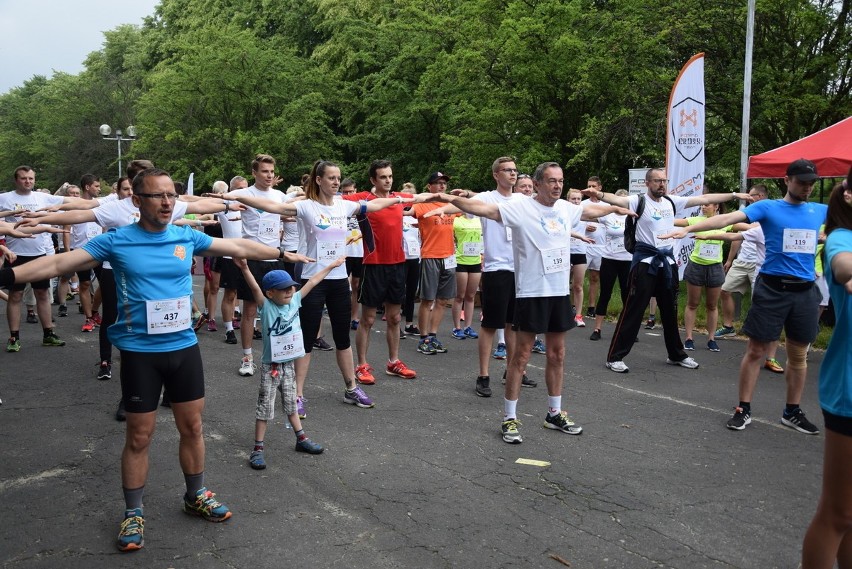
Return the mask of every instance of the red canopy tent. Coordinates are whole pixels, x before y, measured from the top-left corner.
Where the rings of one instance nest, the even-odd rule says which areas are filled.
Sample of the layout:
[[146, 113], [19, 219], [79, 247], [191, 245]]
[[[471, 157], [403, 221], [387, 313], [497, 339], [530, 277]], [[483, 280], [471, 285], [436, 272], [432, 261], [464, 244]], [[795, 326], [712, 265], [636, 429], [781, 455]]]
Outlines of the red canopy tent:
[[805, 158], [815, 163], [820, 177], [846, 177], [852, 164], [852, 117], [848, 117], [840, 122], [794, 142], [755, 156], [750, 157], [747, 170], [747, 178], [783, 178], [786, 174], [786, 169], [789, 164], [799, 158]]

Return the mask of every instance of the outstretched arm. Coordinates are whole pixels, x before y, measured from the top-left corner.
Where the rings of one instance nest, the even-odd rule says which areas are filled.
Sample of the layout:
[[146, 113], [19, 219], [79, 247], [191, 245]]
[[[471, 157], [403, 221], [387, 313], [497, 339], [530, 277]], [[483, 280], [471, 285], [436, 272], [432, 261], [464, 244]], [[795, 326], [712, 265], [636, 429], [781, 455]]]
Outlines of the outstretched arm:
[[28, 227], [34, 227], [40, 224], [55, 225], [70, 225], [87, 222], [96, 222], [96, 217], [92, 209], [78, 210], [61, 213], [53, 213], [41, 215], [37, 212], [25, 213], [20, 216], [25, 218], [15, 224], [17, 228]]
[[586, 188], [588, 189], [580, 190], [583, 195], [587, 197], [594, 197], [608, 204], [616, 205], [627, 209], [629, 205], [629, 196], [617, 196], [614, 194], [608, 193], [591, 188]]
[[[294, 216], [298, 213], [296, 207], [291, 203], [282, 203], [264, 198], [253, 196], [244, 196], [234, 195], [234, 192], [228, 192], [223, 194], [217, 194], [221, 199], [233, 201], [238, 201], [247, 206], [282, 215]], [[222, 211], [221, 207], [218, 211]], [[206, 213], [213, 213], [211, 212], [203, 212]]]
[[78, 249], [61, 254], [45, 256], [14, 268], [0, 270], [0, 286], [6, 287], [17, 282], [30, 282], [48, 279], [59, 275], [63, 275], [94, 268], [100, 263], [83, 249]]
[[228, 239], [224, 238], [213, 238], [213, 242], [209, 248], [203, 251], [205, 256], [224, 256], [244, 258], [258, 260], [274, 259], [278, 258], [280, 253], [279, 249], [267, 246], [247, 239], [235, 238]]
[[672, 238], [677, 239], [681, 239], [690, 233], [697, 233], [711, 230], [720, 229], [727, 226], [746, 221], [748, 217], [741, 211], [737, 211], [730, 213], [712, 216], [690, 226], [676, 230], [664, 235], [660, 235], [659, 238], [664, 239]]
[[[581, 216], [581, 220], [586, 221], [594, 221], [603, 216], [613, 213], [620, 215], [629, 215], [636, 218], [636, 214], [630, 210], [625, 206], [607, 205], [596, 205], [590, 204], [584, 208]], [[623, 196], [614, 196], [618, 198]]]
[[687, 199], [686, 206], [684, 207], [690, 207], [721, 203], [735, 199], [743, 200], [749, 203], [753, 202], [753, 197], [745, 193], [712, 193], [698, 196], [693, 196]]
[[456, 207], [459, 211], [502, 222], [502, 218], [499, 208], [496, 204], [486, 203], [480, 200], [470, 199], [454, 196], [447, 194], [432, 194], [440, 197], [433, 201], [441, 201], [449, 203]]

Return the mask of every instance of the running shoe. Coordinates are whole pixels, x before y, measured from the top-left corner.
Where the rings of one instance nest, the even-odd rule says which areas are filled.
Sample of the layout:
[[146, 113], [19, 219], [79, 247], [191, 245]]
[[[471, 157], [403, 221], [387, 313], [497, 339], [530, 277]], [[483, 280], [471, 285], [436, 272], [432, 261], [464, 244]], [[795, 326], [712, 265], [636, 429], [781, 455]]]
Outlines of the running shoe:
[[476, 394], [481, 397], [491, 397], [492, 393], [490, 386], [490, 380], [489, 376], [478, 376], [476, 379], [476, 383], [475, 390]]
[[532, 353], [546, 354], [546, 347], [544, 343], [541, 339], [535, 337], [534, 342], [532, 348]]
[[208, 320], [208, 315], [202, 313], [193, 319], [193, 324], [192, 324], [194, 332], [198, 332], [201, 328]]
[[500, 360], [505, 360], [507, 356], [507, 352], [505, 343], [498, 343], [497, 348], [494, 350], [492, 358]]
[[587, 309], [585, 316], [588, 318], [594, 318], [595, 316], [595, 307], [590, 305]]
[[645, 329], [654, 329], [656, 324], [656, 322], [655, 317], [651, 317], [646, 321], [645, 325]]
[[72, 292], [67, 292], [65, 300], [68, 301], [73, 300], [75, 297], [76, 291]]
[[773, 358], [767, 358], [764, 364], [764, 368], [775, 373], [784, 373], [784, 368], [780, 364], [777, 359]]
[[225, 336], [225, 343], [233, 345], [237, 344], [238, 342], [236, 335], [234, 330], [227, 330]]
[[420, 334], [419, 327], [418, 329], [417, 325], [412, 323], [405, 326], [404, 331], [408, 334], [415, 335], [419, 336]]
[[234, 320], [240, 323], [242, 315], [240, 309], [235, 307], [234, 312]]
[[303, 420], [306, 419], [306, 399], [303, 397], [297, 397], [296, 404], [297, 402], [297, 413], [299, 418]]
[[452, 336], [456, 339], [459, 340], [464, 340], [467, 338], [464, 332], [461, 328], [454, 328], [452, 332]]
[[371, 408], [375, 405], [372, 401], [360, 387], [356, 387], [354, 390], [345, 390], [344, 397], [344, 402], [362, 408]]
[[264, 454], [264, 450], [259, 449], [251, 451], [249, 458], [249, 464], [252, 469], [257, 470], [262, 470], [266, 468], [266, 464]]
[[694, 351], [695, 347], [694, 342], [692, 339], [686, 339], [684, 342], [684, 350], [687, 350]]
[[19, 339], [11, 337], [8, 341], [6, 351], [9, 352], [19, 352], [21, 348]]
[[123, 552], [133, 551], [141, 549], [144, 545], [143, 533], [144, 529], [144, 520], [141, 508], [125, 510], [125, 519], [121, 522], [117, 543], [118, 549]]
[[253, 361], [253, 359], [247, 356], [243, 356], [240, 367], [238, 371], [239, 375], [247, 377], [249, 376], [253, 376], [256, 370], [256, 367]]
[[412, 379], [416, 377], [416, 372], [407, 367], [400, 359], [395, 362], [388, 362], [386, 368], [386, 374], [389, 375], [401, 377], [405, 379]]
[[94, 329], [95, 325], [93, 320], [89, 318], [90, 319], [86, 319], [84, 323], [81, 327], [81, 331], [84, 332], [92, 332]]
[[240, 320], [238, 319], [233, 319], [232, 322], [232, 326], [234, 330], [240, 330]]
[[50, 347], [58, 347], [65, 346], [65, 342], [60, 339], [53, 331], [43, 337], [42, 345]]
[[32, 323], [34, 324], [39, 322], [39, 321], [34, 312], [29, 312], [27, 313], [26, 322], [28, 323]]
[[262, 335], [261, 331], [255, 328], [253, 331], [253, 339], [256, 340], [262, 339]]
[[590, 340], [595, 341], [597, 341], [601, 340], [601, 331], [597, 329], [596, 328], [590, 336]]
[[217, 325], [215, 319], [210, 319], [207, 324], [207, 331], [210, 332], [214, 332], [218, 331]]
[[308, 438], [301, 440], [297, 440], [295, 447], [296, 452], [302, 452], [310, 454], [321, 454], [324, 449], [321, 445], [312, 441]]
[[361, 364], [356, 367], [355, 372], [355, 378], [358, 382], [362, 384], [371, 385], [375, 383], [375, 379], [372, 373], [373, 369], [369, 364]]
[[418, 336], [420, 335], [420, 328], [417, 327], [417, 324], [410, 324], [405, 327], [405, 333], [408, 334], [412, 334]]
[[714, 352], [721, 352], [720, 348], [715, 340], [709, 340], [707, 344], [707, 347], [709, 351]]
[[215, 522], [223, 522], [231, 517], [231, 512], [226, 506], [215, 499], [215, 494], [203, 486], [192, 499], [185, 494], [183, 501], [183, 509], [187, 514], [199, 516], [208, 521]]
[[92, 311], [92, 319], [94, 322], [96, 326], [101, 326], [102, 322], [102, 316], [97, 312], [99, 311]]
[[[526, 373], [522, 374], [521, 387], [533, 388], [537, 387], [537, 381], [530, 379]], [[507, 374], [507, 370], [504, 371], [501, 382], [505, 386]]]
[[612, 362], [606, 362], [606, 367], [612, 371], [619, 373], [625, 373], [629, 372], [629, 367], [622, 361], [614, 361]]
[[428, 355], [435, 355], [437, 352], [433, 345], [430, 336], [425, 338], [421, 338], [419, 342], [417, 347], [417, 351], [423, 354]]
[[66, 305], [63, 304], [59, 306], [58, 312], [58, 316], [61, 317], [67, 317], [68, 313], [68, 309]]
[[585, 327], [586, 325], [584, 321], [583, 316], [579, 314], [577, 314], [574, 319], [577, 327]]
[[549, 429], [558, 430], [567, 434], [576, 435], [581, 435], [584, 429], [570, 420], [566, 411], [562, 411], [558, 414], [553, 416], [547, 413], [543, 427]]
[[726, 427], [733, 430], [744, 430], [746, 426], [751, 423], [750, 413], [746, 412], [740, 407], [734, 407], [735, 413], [726, 423]]
[[518, 428], [521, 424], [521, 422], [513, 418], [502, 422], [501, 426], [501, 430], [503, 441], [510, 444], [520, 444], [523, 440]]
[[723, 326], [716, 330], [714, 335], [717, 338], [736, 337], [736, 333], [735, 329], [731, 326], [724, 326]]
[[463, 331], [466, 337], [473, 339], [478, 339], [479, 336], [478, 333], [469, 326], [463, 330]]
[[433, 347], [437, 353], [447, 353], [447, 348], [440, 342], [436, 336], [431, 336], [431, 343]]
[[98, 372], [96, 378], [99, 380], [108, 380], [112, 378], [111, 367], [111, 362], [106, 360], [100, 362]]
[[320, 337], [315, 340], [313, 344], [313, 348], [323, 351], [332, 351], [335, 349], [325, 341], [323, 337]]
[[359, 320], [355, 319], [356, 320], [351, 320], [350, 327], [351, 330], [357, 330], [359, 326]]
[[782, 424], [805, 434], [815, 435], [819, 434], [819, 429], [807, 419], [801, 408], [798, 408], [790, 414], [785, 411], [782, 415], [781, 422]]
[[677, 361], [667, 358], [666, 363], [670, 365], [675, 365], [683, 367], [689, 369], [695, 369], [699, 367], [699, 365], [692, 357], [687, 357], [682, 360]]

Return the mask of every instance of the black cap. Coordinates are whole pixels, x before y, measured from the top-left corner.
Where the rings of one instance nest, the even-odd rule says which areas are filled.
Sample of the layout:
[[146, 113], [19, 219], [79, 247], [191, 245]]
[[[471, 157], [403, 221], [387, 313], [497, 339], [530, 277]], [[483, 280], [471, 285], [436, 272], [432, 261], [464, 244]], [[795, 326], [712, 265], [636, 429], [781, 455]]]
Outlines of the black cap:
[[812, 162], [804, 158], [800, 158], [789, 165], [786, 174], [789, 177], [795, 177], [801, 181], [806, 182], [815, 180], [819, 177], [817, 172], [816, 165]]
[[442, 172], [434, 172], [429, 176], [427, 184], [432, 184], [442, 179], [445, 181], [449, 181], [450, 177]]

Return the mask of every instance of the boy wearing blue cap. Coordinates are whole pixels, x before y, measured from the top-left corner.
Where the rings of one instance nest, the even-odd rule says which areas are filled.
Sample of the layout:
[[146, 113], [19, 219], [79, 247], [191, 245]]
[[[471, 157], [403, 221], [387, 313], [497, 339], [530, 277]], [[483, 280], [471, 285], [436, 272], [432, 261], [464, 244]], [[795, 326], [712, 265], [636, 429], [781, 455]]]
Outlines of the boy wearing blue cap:
[[297, 437], [295, 451], [319, 455], [324, 450], [322, 446], [310, 440], [304, 432], [297, 411], [294, 361], [305, 355], [299, 312], [303, 298], [334, 269], [345, 262], [345, 257], [341, 257], [326, 267], [305, 283], [300, 290], [296, 290], [297, 282], [284, 270], [274, 270], [266, 273], [260, 287], [248, 267], [245, 259], [234, 259], [234, 263], [240, 268], [257, 304], [263, 340], [263, 351], [261, 367], [261, 379], [256, 410], [255, 445], [248, 461], [253, 469], [261, 470], [266, 468], [264, 453], [264, 438], [268, 422], [274, 418], [274, 407], [277, 390], [281, 392], [283, 408]]

